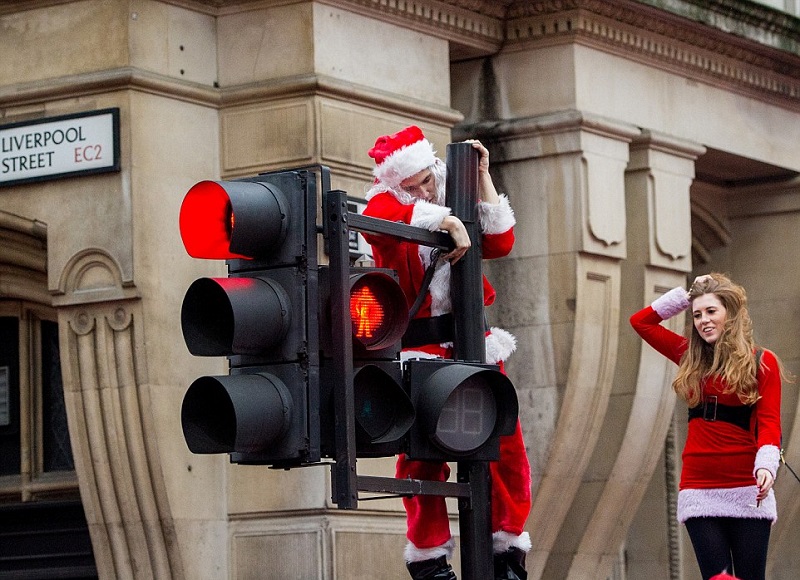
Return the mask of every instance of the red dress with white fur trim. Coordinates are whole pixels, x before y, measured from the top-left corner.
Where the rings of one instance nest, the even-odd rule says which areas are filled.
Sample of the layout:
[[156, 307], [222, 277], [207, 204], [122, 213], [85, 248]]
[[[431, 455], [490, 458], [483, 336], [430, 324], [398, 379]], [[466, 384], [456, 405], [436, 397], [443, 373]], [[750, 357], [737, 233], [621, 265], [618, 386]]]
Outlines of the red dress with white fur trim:
[[[771, 351], [764, 349], [758, 374], [758, 390], [761, 397], [753, 407], [750, 429], [747, 431], [731, 423], [719, 420], [710, 422], [698, 417], [689, 421], [687, 437], [682, 456], [682, 468], [677, 510], [677, 518], [681, 523], [692, 517], [726, 517], [768, 519], [775, 521], [777, 517], [775, 497], [772, 489], [760, 506], [756, 507], [755, 470], [766, 467], [776, 477], [779, 463], [781, 439], [780, 413], [781, 379], [777, 360]], [[658, 352], [678, 364], [688, 347], [686, 339], [661, 325], [662, 321], [685, 310], [689, 305], [684, 288], [677, 288], [659, 297], [653, 304], [630, 316], [630, 323], [639, 335]], [[728, 386], [717, 377], [711, 377], [702, 382], [703, 395], [717, 397], [718, 403], [730, 406], [743, 406], [737, 395], [725, 392]]]
[[[492, 483], [492, 522], [495, 552], [502, 552], [514, 546], [528, 552], [530, 541], [523, 529], [531, 508], [531, 481], [530, 468], [519, 422], [515, 434], [500, 439], [500, 461], [490, 463]], [[410, 562], [453, 553], [448, 514], [444, 498], [436, 496], [414, 496], [403, 500], [407, 512], [409, 545], [406, 551], [406, 561]], [[396, 270], [410, 307], [415, 301], [430, 259], [431, 249], [385, 236], [364, 234], [372, 246], [376, 265]], [[375, 188], [366, 196], [369, 201], [363, 214], [393, 221], [397, 221], [434, 231], [450, 212], [449, 208], [422, 200], [412, 200], [400, 194]], [[482, 253], [484, 258], [495, 258], [508, 255], [514, 243], [514, 216], [506, 197], [502, 196], [498, 206], [479, 202], [478, 213], [482, 234]], [[451, 312], [449, 289], [450, 263], [442, 261], [438, 264], [423, 304], [414, 318], [424, 318]], [[450, 469], [446, 463], [412, 461], [403, 456], [398, 457], [396, 477], [444, 481], [449, 477]], [[504, 330], [492, 327], [487, 333], [487, 362], [501, 365], [516, 347], [515, 337]], [[404, 357], [424, 356], [453, 357], [450, 344], [430, 344], [404, 353]], [[495, 301], [495, 291], [484, 276], [484, 304], [488, 306]]]

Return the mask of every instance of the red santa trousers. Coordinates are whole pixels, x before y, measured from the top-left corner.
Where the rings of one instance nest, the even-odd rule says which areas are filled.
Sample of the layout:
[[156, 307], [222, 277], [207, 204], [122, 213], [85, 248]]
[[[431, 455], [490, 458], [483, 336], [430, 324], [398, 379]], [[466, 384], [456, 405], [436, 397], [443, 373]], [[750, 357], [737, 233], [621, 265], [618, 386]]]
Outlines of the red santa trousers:
[[[493, 533], [501, 531], [517, 536], [523, 533], [525, 524], [531, 508], [531, 483], [530, 468], [519, 421], [514, 434], [500, 437], [500, 459], [490, 463], [492, 511], [491, 520]], [[407, 516], [407, 538], [417, 548], [422, 549], [440, 547], [451, 539], [448, 513], [444, 496], [421, 495], [403, 498]], [[409, 460], [404, 454], [398, 457], [396, 468], [396, 477], [438, 481], [446, 481], [450, 474], [450, 467], [445, 463]]]

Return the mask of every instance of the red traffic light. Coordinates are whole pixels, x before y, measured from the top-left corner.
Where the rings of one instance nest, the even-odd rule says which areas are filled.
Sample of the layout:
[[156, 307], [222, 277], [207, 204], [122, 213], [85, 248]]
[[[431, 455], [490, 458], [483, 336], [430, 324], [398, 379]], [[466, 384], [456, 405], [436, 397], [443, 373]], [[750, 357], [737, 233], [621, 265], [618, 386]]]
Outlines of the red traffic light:
[[[235, 181], [201, 181], [186, 192], [180, 211], [180, 234], [187, 252], [194, 258], [227, 260], [228, 277], [196, 279], [187, 290], [181, 307], [180, 324], [188, 351], [197, 356], [228, 356], [229, 368], [227, 376], [207, 376], [196, 379], [185, 393], [181, 413], [184, 438], [192, 453], [228, 453], [232, 463], [291, 467], [320, 461], [319, 373], [319, 335], [318, 234], [315, 219], [318, 194], [317, 174], [307, 168], [266, 173]], [[326, 167], [319, 170], [322, 183], [330, 183]]]
[[241, 181], [227, 182], [203, 181], [194, 185], [184, 197], [179, 216], [180, 233], [186, 251], [191, 257], [211, 259], [257, 258], [268, 253], [285, 239], [289, 222], [288, 207], [285, 196], [275, 185], [262, 181]]
[[398, 343], [402, 337], [408, 325], [408, 308], [405, 296], [399, 285], [391, 276], [379, 271], [371, 271], [350, 276], [350, 310], [353, 336], [357, 343], [368, 351], [384, 349]]

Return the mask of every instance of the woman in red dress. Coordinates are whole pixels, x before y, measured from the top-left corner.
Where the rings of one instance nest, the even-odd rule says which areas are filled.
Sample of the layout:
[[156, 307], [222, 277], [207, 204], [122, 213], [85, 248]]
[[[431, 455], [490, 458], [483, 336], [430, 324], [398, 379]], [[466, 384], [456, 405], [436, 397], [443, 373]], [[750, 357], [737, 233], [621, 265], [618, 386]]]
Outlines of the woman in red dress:
[[[697, 277], [688, 292], [681, 287], [671, 290], [631, 317], [631, 325], [647, 343], [680, 366], [673, 384], [674, 391], [689, 405], [688, 433], [682, 456], [682, 468], [677, 507], [678, 520], [685, 524], [704, 580], [723, 572], [732, 573], [743, 580], [764, 580], [771, 524], [777, 519], [775, 496], [772, 489], [780, 462], [781, 435], [780, 414], [782, 367], [774, 352], [755, 347], [745, 290], [722, 274], [714, 273]], [[660, 325], [662, 321], [682, 312], [691, 307], [692, 321], [686, 338]]]

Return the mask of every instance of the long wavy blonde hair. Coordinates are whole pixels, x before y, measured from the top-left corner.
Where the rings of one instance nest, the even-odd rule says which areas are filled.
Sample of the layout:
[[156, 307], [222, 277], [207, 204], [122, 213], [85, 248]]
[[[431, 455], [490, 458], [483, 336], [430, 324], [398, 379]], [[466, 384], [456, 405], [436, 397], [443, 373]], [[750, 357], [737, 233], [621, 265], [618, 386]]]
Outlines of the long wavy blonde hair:
[[684, 399], [691, 408], [701, 402], [701, 387], [703, 380], [715, 375], [719, 376], [727, 386], [725, 393], [735, 393], [743, 404], [752, 405], [759, 399], [754, 340], [752, 330], [752, 323], [747, 306], [747, 297], [744, 288], [723, 274], [712, 272], [709, 276], [690, 288], [689, 297], [691, 304], [698, 297], [705, 294], [714, 294], [726, 309], [726, 316], [719, 339], [713, 344], [709, 344], [700, 336], [691, 318], [687, 326], [689, 347], [681, 359], [673, 387], [678, 396]]

